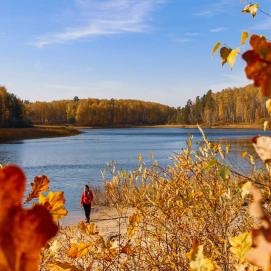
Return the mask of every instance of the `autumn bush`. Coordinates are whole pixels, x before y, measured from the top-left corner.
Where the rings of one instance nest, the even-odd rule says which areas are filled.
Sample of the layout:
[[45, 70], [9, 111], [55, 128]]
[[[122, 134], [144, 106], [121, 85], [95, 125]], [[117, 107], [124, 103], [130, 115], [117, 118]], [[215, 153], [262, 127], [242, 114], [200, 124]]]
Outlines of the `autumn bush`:
[[[95, 224], [87, 225], [83, 223], [78, 224], [69, 234], [70, 228], [62, 233], [62, 238], [52, 242], [44, 252], [43, 270], [212, 270], [238, 270], [242, 267], [249, 268], [249, 263], [245, 261], [244, 256], [252, 245], [252, 238], [249, 232], [254, 224], [248, 210], [248, 203], [251, 199], [250, 192], [254, 184], [261, 189], [265, 199], [266, 211], [270, 210], [268, 198], [270, 198], [270, 187], [268, 171], [254, 171], [248, 176], [244, 176], [233, 170], [227, 165], [227, 157], [230, 151], [229, 146], [211, 143], [203, 136], [203, 142], [198, 148], [192, 147], [192, 136], [187, 143], [187, 147], [174, 156], [171, 164], [165, 168], [161, 167], [155, 162], [149, 167], [145, 167], [141, 156], [139, 167], [132, 171], [117, 171], [110, 181], [105, 184], [105, 191], [109, 205], [115, 209], [120, 217], [128, 213], [132, 213], [126, 221], [126, 230], [121, 229], [121, 219], [119, 223], [119, 235], [112, 239], [102, 236]], [[254, 161], [250, 156], [248, 160], [254, 169]], [[52, 253], [58, 245], [57, 254]], [[243, 154], [245, 160], [247, 154]]]
[[[38, 203], [26, 210], [22, 203], [22, 196], [25, 177], [19, 168], [12, 166], [4, 167], [0, 172], [0, 182], [3, 186], [0, 195], [1, 206], [0, 259], [0, 270], [38, 270], [38, 261], [41, 257], [40, 270], [251, 270], [261, 270], [250, 263], [256, 264], [267, 271], [270, 265], [266, 260], [270, 253], [263, 253], [269, 246], [271, 224], [268, 217], [270, 210], [270, 182], [269, 169], [256, 171], [253, 157], [246, 153], [241, 154], [251, 165], [252, 170], [250, 176], [245, 176], [230, 168], [227, 162], [227, 158], [230, 152], [230, 146], [210, 143], [203, 133], [203, 139], [200, 146], [194, 146], [192, 136], [188, 139], [186, 148], [174, 155], [171, 164], [164, 168], [154, 161], [151, 166], [146, 167], [141, 156], [139, 156], [139, 167], [132, 171], [120, 171], [115, 173], [105, 185], [105, 194], [109, 206], [115, 209], [119, 217], [129, 214], [128, 219], [118, 221], [118, 235], [111, 237], [103, 236], [95, 224], [80, 223], [74, 227], [60, 228], [59, 234], [46, 245], [47, 240], [54, 236], [58, 230], [57, 221], [68, 214], [64, 206], [64, 192], [48, 192], [49, 182], [47, 176], [37, 176], [32, 184], [31, 191], [25, 200], [25, 204], [37, 198]], [[270, 147], [271, 139], [267, 137], [253, 138], [253, 144], [260, 157], [265, 163], [269, 162], [271, 155]], [[254, 215], [257, 219], [256, 225], [253, 220]], [[40, 248], [44, 247], [40, 256]], [[261, 189], [261, 194], [256, 188]]]

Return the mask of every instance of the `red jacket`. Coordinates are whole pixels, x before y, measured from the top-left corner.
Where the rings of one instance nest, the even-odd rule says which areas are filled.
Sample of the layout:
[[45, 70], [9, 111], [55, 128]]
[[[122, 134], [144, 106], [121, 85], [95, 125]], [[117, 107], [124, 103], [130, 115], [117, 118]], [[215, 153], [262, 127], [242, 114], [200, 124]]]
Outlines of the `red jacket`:
[[93, 195], [92, 191], [90, 191], [87, 193], [83, 192], [81, 198], [81, 204], [91, 204], [91, 201], [93, 201]]

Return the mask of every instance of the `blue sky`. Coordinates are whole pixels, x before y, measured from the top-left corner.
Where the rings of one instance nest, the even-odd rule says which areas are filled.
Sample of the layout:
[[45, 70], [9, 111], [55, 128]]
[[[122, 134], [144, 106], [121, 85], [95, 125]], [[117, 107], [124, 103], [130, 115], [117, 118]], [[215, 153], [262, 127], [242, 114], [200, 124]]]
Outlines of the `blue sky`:
[[[107, 98], [130, 98], [155, 101], [175, 106], [184, 105], [187, 99], [201, 95], [209, 89], [218, 91], [225, 87], [240, 86], [248, 83], [243, 72], [243, 61], [239, 60], [233, 71], [226, 67], [222, 69], [218, 57], [210, 58], [210, 52], [216, 41], [224, 41], [230, 46], [235, 47], [239, 46], [241, 32], [245, 30], [269, 35], [271, 24], [271, 19], [259, 13], [253, 20], [250, 15], [240, 13], [245, 4], [237, 0], [82, 0], [0, 0], [0, 50], [1, 54], [0, 83], [21, 98], [33, 101], [73, 98], [76, 94], [80, 98], [90, 97]], [[259, 1], [264, 10], [271, 11], [270, 0]]]

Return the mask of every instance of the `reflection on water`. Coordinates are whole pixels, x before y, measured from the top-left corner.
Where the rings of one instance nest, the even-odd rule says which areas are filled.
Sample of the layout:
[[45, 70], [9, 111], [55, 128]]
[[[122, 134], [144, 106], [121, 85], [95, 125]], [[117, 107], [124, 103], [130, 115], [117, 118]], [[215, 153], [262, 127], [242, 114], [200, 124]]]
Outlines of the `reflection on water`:
[[[170, 161], [170, 156], [185, 146], [187, 138], [191, 133], [194, 137], [194, 142], [201, 141], [201, 135], [197, 129], [165, 128], [131, 128], [129, 129], [85, 129], [82, 134], [73, 137], [42, 139], [29, 140], [19, 141], [12, 144], [0, 144], [0, 164], [15, 163], [23, 167], [27, 175], [29, 181], [33, 180], [34, 176], [44, 174], [48, 176], [51, 181], [51, 189], [55, 191], [60, 190], [64, 190], [66, 195], [68, 208], [73, 214], [79, 211], [80, 196], [83, 185], [88, 182], [92, 185], [97, 185], [102, 184], [101, 179], [101, 171], [105, 168], [108, 161], [116, 161], [117, 168], [133, 169], [138, 163], [137, 158], [139, 152], [147, 163], [150, 161], [150, 155], [153, 151], [155, 159], [162, 165], [167, 165]], [[227, 139], [236, 141], [245, 138], [250, 138], [259, 134], [271, 134], [260, 130], [228, 129], [205, 129], [206, 134], [210, 140]], [[243, 149], [253, 152], [253, 149], [246, 144], [233, 144], [233, 152], [228, 160], [239, 170], [246, 170], [247, 166], [240, 158], [240, 150]]]

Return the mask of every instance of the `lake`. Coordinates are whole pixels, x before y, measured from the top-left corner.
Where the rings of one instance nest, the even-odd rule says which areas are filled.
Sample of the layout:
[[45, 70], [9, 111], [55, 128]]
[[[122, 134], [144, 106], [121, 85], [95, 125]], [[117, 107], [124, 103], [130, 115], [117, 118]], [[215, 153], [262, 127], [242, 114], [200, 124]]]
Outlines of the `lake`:
[[[36, 175], [47, 175], [51, 182], [50, 186], [52, 191], [64, 191], [67, 200], [66, 205], [70, 212], [71, 216], [77, 216], [80, 212], [80, 201], [81, 191], [85, 183], [93, 185], [102, 185], [101, 176], [101, 171], [106, 168], [107, 163], [114, 160], [117, 168], [132, 169], [136, 167], [138, 163], [137, 157], [140, 152], [147, 164], [150, 160], [151, 153], [153, 153], [155, 159], [162, 165], [169, 164], [171, 155], [176, 152], [185, 147], [186, 141], [189, 135], [193, 134], [195, 143], [201, 140], [201, 135], [197, 129], [167, 128], [125, 128], [123, 129], [82, 129], [83, 133], [77, 136], [60, 138], [52, 138], [17, 141], [11, 144], [0, 144], [0, 164], [14, 163], [20, 165], [24, 170], [30, 183]], [[249, 138], [261, 134], [271, 134], [270, 132], [265, 132], [261, 130], [235, 129], [204, 129], [205, 132], [210, 140]], [[234, 151], [231, 158], [241, 171], [243, 165], [239, 158], [240, 156], [239, 145], [234, 145]]]

